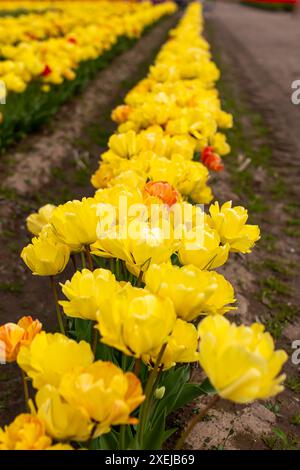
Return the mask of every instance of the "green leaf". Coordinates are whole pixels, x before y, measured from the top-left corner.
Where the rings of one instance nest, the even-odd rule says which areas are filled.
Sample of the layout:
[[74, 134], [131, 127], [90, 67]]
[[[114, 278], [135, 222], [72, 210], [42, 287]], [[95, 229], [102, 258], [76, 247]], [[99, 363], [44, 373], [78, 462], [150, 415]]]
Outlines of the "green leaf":
[[161, 413], [166, 409], [166, 417], [175, 409], [176, 403], [179, 397], [184, 386], [188, 381], [190, 377], [190, 366], [183, 366], [178, 368], [174, 368], [164, 373], [159, 383], [159, 387], [164, 386], [165, 388], [165, 395], [162, 400], [158, 400], [151, 418], [154, 420], [158, 419]]
[[216, 392], [215, 388], [213, 386], [210, 382], [208, 378], [206, 378], [199, 386], [205, 395], [206, 394], [215, 394]]
[[75, 329], [75, 336], [77, 341], [79, 341], [83, 340], [89, 342], [91, 342], [92, 330], [92, 322], [93, 321], [76, 318], [74, 323]]
[[93, 440], [92, 442], [91, 449], [96, 450], [116, 450], [118, 449], [119, 439], [119, 433], [114, 430], [110, 431], [112, 432], [103, 435], [98, 438]]
[[196, 384], [188, 383], [189, 384], [185, 384], [177, 398], [177, 399], [173, 407], [173, 411], [184, 406], [198, 397], [204, 394], [205, 394], [200, 385]]
[[160, 418], [155, 421], [152, 425], [147, 428], [141, 444], [140, 449], [151, 450], [160, 450], [165, 440], [165, 435], [169, 433], [165, 429], [166, 413], [166, 409], [160, 416]]

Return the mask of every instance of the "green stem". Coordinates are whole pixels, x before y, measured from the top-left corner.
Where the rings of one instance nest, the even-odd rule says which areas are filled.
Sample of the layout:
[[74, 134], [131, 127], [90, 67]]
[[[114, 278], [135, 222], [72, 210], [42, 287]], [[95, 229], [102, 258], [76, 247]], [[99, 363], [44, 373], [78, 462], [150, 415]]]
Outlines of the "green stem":
[[75, 253], [74, 253], [72, 254], [71, 255], [71, 259], [73, 264], [74, 272], [78, 271], [77, 270], [77, 262]]
[[136, 376], [139, 377], [141, 371], [141, 367], [142, 363], [140, 358], [137, 358], [135, 361], [134, 365], [134, 369], [133, 371]]
[[127, 368], [127, 356], [123, 353], [122, 352], [121, 361], [121, 367], [124, 372], [126, 372]]
[[128, 281], [128, 272], [126, 267], [126, 263], [123, 259], [122, 261], [122, 265], [123, 275], [125, 281]]
[[160, 363], [168, 343], [164, 343], [159, 353], [154, 367], [150, 374], [146, 384], [145, 391], [145, 400], [140, 409], [139, 418], [138, 437], [139, 442], [143, 436], [145, 432], [145, 428], [147, 421], [152, 398], [154, 385], [156, 381], [157, 376]]
[[85, 246], [85, 251], [87, 260], [87, 264], [91, 272], [92, 271], [94, 270], [93, 261], [90, 251], [90, 247], [89, 246]]
[[82, 269], [85, 269], [86, 267], [86, 261], [85, 256], [83, 251], [81, 251], [80, 254], [81, 255]]
[[26, 410], [28, 412], [30, 412], [29, 403], [28, 405], [29, 397], [29, 393], [27, 379], [25, 374], [23, 370], [21, 369], [20, 368], [21, 372], [22, 382], [23, 384], [24, 398]]
[[175, 450], [180, 450], [184, 444], [187, 438], [192, 431], [196, 425], [196, 424], [200, 422], [210, 409], [219, 401], [220, 398], [216, 393], [209, 402], [202, 410], [199, 414], [193, 417], [185, 431], [182, 432], [181, 436], [177, 442], [175, 448]]
[[138, 276], [136, 284], [136, 287], [140, 287], [142, 283], [143, 275], [144, 274], [142, 270], [140, 270], [139, 276]]
[[113, 274], [115, 274], [115, 269], [114, 258], [110, 258], [109, 261], [110, 269]]
[[126, 450], [125, 440], [126, 434], [126, 425], [121, 425], [120, 428], [119, 449], [120, 450]]
[[92, 342], [92, 351], [94, 355], [94, 357], [96, 357], [97, 347], [99, 336], [98, 331], [97, 329], [93, 327]]
[[116, 277], [119, 282], [121, 279], [121, 269], [120, 260], [118, 259], [116, 259]]
[[58, 297], [57, 290], [56, 282], [54, 276], [50, 276], [50, 278], [51, 286], [55, 304], [56, 312], [59, 328], [61, 332], [61, 333], [65, 335], [65, 330], [63, 322], [63, 320], [60, 308], [58, 301]]

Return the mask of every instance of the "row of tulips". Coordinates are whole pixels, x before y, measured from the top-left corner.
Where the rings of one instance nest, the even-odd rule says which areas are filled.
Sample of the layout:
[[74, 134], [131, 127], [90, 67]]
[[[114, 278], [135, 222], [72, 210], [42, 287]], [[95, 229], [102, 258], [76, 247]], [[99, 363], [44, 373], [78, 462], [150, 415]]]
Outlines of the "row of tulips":
[[[113, 117], [121, 125], [109, 142], [109, 149], [102, 157], [100, 168], [91, 180], [100, 187], [93, 197], [70, 201], [57, 207], [47, 205], [27, 218], [27, 227], [36, 236], [20, 255], [34, 275], [50, 277], [53, 290], [60, 333], [49, 334], [44, 331], [40, 322], [29, 317], [0, 327], [3, 361], [16, 361], [22, 372], [27, 412], [20, 415], [0, 432], [0, 449], [159, 449], [175, 430], [166, 428], [166, 417], [200, 395], [210, 395], [208, 404], [189, 424], [175, 446], [180, 450], [194, 426], [220, 398], [243, 404], [273, 396], [282, 391], [284, 375], [279, 372], [287, 357], [284, 351], [275, 351], [273, 340], [261, 324], [237, 325], [224, 316], [235, 309], [234, 287], [215, 269], [227, 261], [231, 253], [249, 253], [259, 237], [259, 227], [247, 224], [247, 211], [228, 202], [220, 206], [216, 201], [205, 214], [201, 206], [190, 201], [209, 202], [212, 196], [207, 184], [208, 170], [198, 159], [209, 153], [220, 158], [216, 150], [227, 146], [223, 134], [218, 133], [217, 127], [232, 120], [222, 111], [214, 84], [219, 74], [211, 61], [207, 43], [198, 35], [203, 28], [200, 4], [192, 3], [158, 56], [146, 79], [139, 83], [126, 97], [126, 104], [114, 110]], [[72, 279], [60, 283], [62, 292], [58, 292], [57, 277], [72, 259]], [[201, 384], [190, 382], [191, 367], [201, 367], [206, 376]], [[28, 381], [36, 393], [28, 392]], [[160, 214], [153, 218], [154, 208]]]
[[149, 2], [138, 3], [116, 2], [98, 0], [86, 2], [83, 9], [81, 2], [58, 2], [53, 9], [40, 13], [33, 13], [16, 17], [8, 16], [0, 20], [0, 80], [3, 85], [0, 89], [0, 94], [6, 95], [6, 104], [2, 107], [0, 115], [0, 147], [16, 137], [16, 133], [23, 133], [56, 111], [59, 105], [84, 85], [85, 81], [92, 77], [94, 72], [105, 66], [108, 60], [138, 39], [145, 30], [164, 16], [175, 12], [176, 4], [169, 2], [154, 6]]

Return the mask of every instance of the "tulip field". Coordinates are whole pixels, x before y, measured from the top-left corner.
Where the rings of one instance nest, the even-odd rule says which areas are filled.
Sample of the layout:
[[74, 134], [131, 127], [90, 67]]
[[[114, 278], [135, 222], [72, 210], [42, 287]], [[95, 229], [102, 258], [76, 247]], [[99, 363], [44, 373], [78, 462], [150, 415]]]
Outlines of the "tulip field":
[[[251, 410], [261, 409], [281, 419], [277, 400], [289, 390], [294, 377], [294, 393], [299, 389], [294, 375], [286, 370], [292, 348], [282, 341], [277, 329], [291, 322], [292, 314], [277, 320], [262, 313], [257, 295], [242, 287], [248, 276], [245, 266], [252, 266], [252, 283], [263, 288], [262, 304], [275, 312], [280, 302], [274, 296], [286, 294], [278, 279], [261, 273], [257, 263], [271, 237], [252, 197], [256, 187], [246, 176], [246, 160], [237, 155], [242, 110], [234, 107], [222, 87], [223, 79], [211, 48], [210, 39], [217, 48], [217, 37], [207, 32], [202, 4], [194, 0], [179, 10], [175, 2], [75, 1], [18, 1], [3, 1], [0, 8], [0, 170], [10, 168], [10, 157], [15, 151], [21, 169], [24, 152], [39, 152], [39, 143], [59, 126], [59, 113], [72, 123], [76, 103], [86, 103], [89, 91], [99, 79], [98, 91], [101, 95], [101, 77], [123, 56], [132, 57], [159, 27], [165, 34], [147, 62], [125, 80], [112, 73], [111, 80], [116, 82], [116, 97], [98, 112], [99, 122], [88, 123], [94, 143], [67, 153], [62, 169], [51, 169], [48, 176], [57, 185], [45, 193], [46, 182], [37, 190], [25, 181], [31, 193], [19, 193], [4, 184], [0, 201], [10, 200], [4, 207], [15, 207], [3, 232], [5, 239], [2, 272], [21, 273], [25, 288], [0, 276], [0, 295], [6, 296], [10, 316], [0, 306], [0, 388], [6, 383], [9, 397], [0, 407], [0, 450], [102, 450], [119, 451], [203, 449], [210, 418], [214, 420], [213, 440], [227, 428], [222, 424], [230, 409], [237, 414]], [[273, 421], [274, 443], [269, 431], [261, 440], [263, 448], [273, 448], [286, 438], [285, 448], [299, 445]], [[231, 171], [234, 186], [244, 185], [237, 198], [226, 177]], [[13, 239], [19, 239], [11, 259], [7, 254]], [[226, 448], [227, 437], [211, 448]], [[258, 440], [249, 434], [249, 449]], [[286, 301], [286, 312], [291, 312], [291, 301]], [[5, 179], [9, 182], [13, 171], [7, 172]], [[266, 152], [263, 142], [257, 153]], [[81, 133], [75, 145], [83, 144]], [[76, 173], [70, 168], [76, 158]], [[15, 381], [10, 393], [10, 380]]]

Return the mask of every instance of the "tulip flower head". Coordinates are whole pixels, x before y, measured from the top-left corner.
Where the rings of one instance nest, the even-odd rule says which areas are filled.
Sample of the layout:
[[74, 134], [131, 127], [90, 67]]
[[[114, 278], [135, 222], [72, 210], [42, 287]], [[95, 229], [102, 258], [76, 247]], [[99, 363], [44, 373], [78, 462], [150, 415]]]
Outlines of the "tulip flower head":
[[285, 375], [280, 373], [281, 367], [287, 359], [287, 354], [282, 350], [275, 351], [273, 339], [269, 333], [264, 332], [264, 325], [255, 323], [249, 326], [231, 324], [224, 316], [207, 316], [199, 325], [198, 330], [200, 338], [200, 352], [199, 361], [206, 374], [220, 396], [229, 400], [239, 403], [248, 403], [258, 399], [265, 399], [276, 395], [282, 391]]
[[[177, 318], [172, 332], [168, 339], [166, 348], [161, 359], [161, 364], [164, 370], [166, 370], [176, 365], [176, 363], [189, 363], [199, 361], [198, 344], [198, 335], [196, 327], [192, 324]], [[143, 358], [144, 362], [153, 367], [157, 359], [159, 352], [157, 348], [156, 352], [150, 355], [144, 355]]]
[[27, 218], [26, 220], [26, 224], [28, 229], [33, 235], [38, 236], [42, 230], [47, 224], [49, 224], [51, 216], [56, 207], [57, 206], [55, 206], [51, 204], [46, 204], [46, 205], [40, 208], [37, 213], [30, 214]]
[[143, 289], [133, 287], [127, 283], [121, 291], [117, 293], [106, 310], [101, 312], [98, 316], [98, 328], [101, 335], [101, 341], [106, 344], [112, 346], [128, 355], [132, 355], [136, 357], [140, 357], [144, 354], [149, 354], [161, 347], [167, 339], [175, 324], [176, 316], [173, 305], [170, 299], [163, 299]]
[[84, 411], [96, 425], [93, 437], [97, 437], [105, 433], [109, 432], [112, 425], [133, 424], [137, 424], [137, 419], [129, 415], [143, 402], [144, 398], [141, 384], [138, 378], [131, 372], [124, 373], [119, 367], [110, 362], [101, 361], [97, 361], [80, 372], [73, 371], [64, 375], [60, 384], [59, 391], [64, 400], [75, 409], [80, 409]]
[[96, 211], [96, 204], [94, 198], [83, 198], [81, 201], [77, 200], [70, 201], [57, 207], [53, 213], [51, 219], [51, 223], [54, 233], [60, 241], [69, 247], [71, 251], [80, 251], [85, 246], [87, 246], [93, 243], [97, 240], [96, 229], [97, 229], [98, 219]]
[[17, 358], [18, 364], [33, 381], [33, 386], [39, 389], [44, 385], [48, 385], [58, 386], [63, 375], [74, 368], [87, 366], [93, 362], [93, 356], [90, 345], [84, 341], [78, 343], [74, 340], [70, 339], [59, 333], [55, 334], [40, 332], [29, 345], [21, 347]]
[[172, 227], [167, 224], [163, 227], [153, 227], [147, 222], [142, 222], [138, 219], [131, 221], [127, 231], [123, 236], [122, 228], [118, 227], [113, 228], [112, 233], [108, 232], [95, 243], [91, 247], [91, 253], [97, 256], [118, 258], [125, 261], [127, 269], [137, 277], [141, 271], [145, 272], [152, 263], [159, 263], [167, 261], [178, 246], [178, 242], [174, 238], [172, 232]]
[[53, 276], [62, 272], [65, 268], [69, 260], [70, 254], [70, 250], [68, 246], [60, 241], [54, 236], [50, 226], [46, 225], [40, 233], [39, 237], [32, 238], [32, 242], [23, 249], [20, 256], [31, 271], [32, 271], [33, 275], [46, 276]]
[[87, 269], [83, 269], [81, 272], [77, 271], [73, 276], [71, 280], [62, 285], [62, 292], [69, 299], [66, 301], [60, 301], [59, 304], [63, 307], [65, 315], [72, 317], [92, 320], [96, 320], [97, 313], [101, 311], [106, 302], [110, 302], [116, 293], [121, 289], [120, 285], [116, 280], [114, 275], [108, 270], [99, 268], [92, 272]]
[[246, 224], [248, 217], [248, 213], [246, 209], [241, 206], [232, 207], [232, 202], [228, 201], [220, 207], [218, 202], [210, 206], [210, 218], [209, 223], [218, 233], [223, 244], [229, 243], [230, 251], [245, 253], [249, 253], [257, 240], [260, 238], [260, 231], [258, 226]]
[[159, 181], [148, 182], [145, 186], [143, 196], [144, 194], [144, 199], [146, 203], [154, 203], [158, 201], [168, 205], [170, 208], [174, 204], [178, 202], [180, 196], [177, 190], [168, 183]]
[[19, 414], [12, 423], [4, 428], [4, 430], [0, 429], [0, 450], [46, 450], [51, 446], [52, 440], [46, 433], [45, 426], [42, 420], [35, 416], [28, 414]]
[[29, 345], [36, 335], [40, 332], [42, 328], [42, 324], [38, 320], [34, 320], [29, 316], [23, 317], [16, 323], [9, 323], [5, 324], [0, 327], [0, 363], [11, 362], [15, 361], [22, 345]]
[[[179, 247], [178, 252], [179, 259], [182, 264], [192, 264], [202, 270], [214, 269], [222, 265], [227, 261], [230, 247], [228, 243], [223, 244], [222, 246], [220, 237], [217, 231], [206, 225], [203, 229], [199, 227], [194, 227], [190, 230], [185, 232], [183, 239]], [[203, 230], [203, 236], [199, 237], [198, 230]]]
[[221, 157], [217, 154], [214, 151], [213, 147], [209, 146], [207, 146], [202, 150], [201, 159], [202, 163], [208, 168], [214, 171], [220, 171], [224, 170], [224, 166], [222, 162]]
[[145, 274], [145, 283], [147, 289], [163, 298], [170, 298], [174, 305], [176, 313], [179, 317], [187, 321], [191, 321], [195, 319], [200, 315], [213, 314], [223, 314], [235, 308], [228, 304], [235, 302], [233, 286], [221, 275], [213, 271], [204, 271], [192, 265], [187, 265], [180, 268], [169, 263], [163, 263], [159, 265], [152, 265]]

